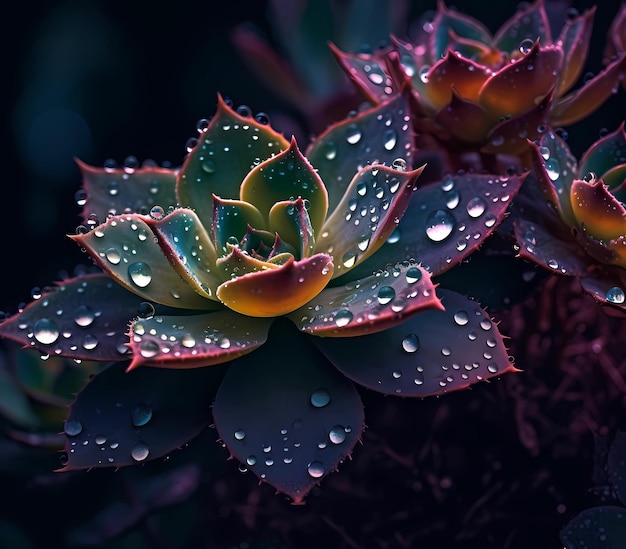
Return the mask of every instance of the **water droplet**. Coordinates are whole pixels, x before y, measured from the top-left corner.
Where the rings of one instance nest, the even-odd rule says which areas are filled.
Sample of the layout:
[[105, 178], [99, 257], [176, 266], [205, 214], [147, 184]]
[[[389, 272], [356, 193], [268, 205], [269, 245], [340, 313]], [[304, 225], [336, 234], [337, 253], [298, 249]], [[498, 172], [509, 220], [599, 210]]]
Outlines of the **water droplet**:
[[353, 319], [353, 315], [351, 311], [347, 309], [340, 309], [336, 314], [334, 318], [335, 324], [339, 327], [343, 327], [350, 323]]
[[457, 312], [454, 316], [454, 320], [457, 325], [462, 326], [466, 325], [469, 321], [469, 316], [467, 312], [462, 310]]
[[131, 419], [133, 426], [138, 427], [144, 426], [151, 420], [153, 412], [151, 407], [144, 403], [139, 403], [131, 410]]
[[519, 46], [519, 50], [522, 54], [526, 55], [532, 49], [534, 42], [531, 38], [527, 38], [523, 40], [522, 41]]
[[95, 314], [89, 306], [85, 305], [81, 305], [76, 308], [74, 315], [74, 320], [77, 325], [83, 327], [89, 326], [94, 322], [95, 318]]
[[119, 250], [115, 248], [110, 248], [106, 250], [105, 255], [106, 259], [113, 265], [115, 265], [119, 264], [121, 260], [121, 256]]
[[238, 430], [234, 432], [234, 438], [237, 440], [243, 440], [245, 437], [245, 432], [242, 430]]
[[357, 144], [360, 140], [362, 136], [362, 132], [356, 124], [351, 124], [347, 129], [346, 139], [348, 143], [353, 145]]
[[452, 210], [452, 209], [456, 208], [460, 200], [460, 196], [458, 192], [456, 191], [451, 191], [446, 194], [446, 206], [447, 208]]
[[246, 463], [248, 466], [252, 466], [256, 464], [257, 463], [257, 459], [256, 456], [252, 455], [251, 455], [246, 458]]
[[215, 172], [216, 167], [214, 161], [210, 160], [204, 160], [201, 164], [202, 169], [205, 173], [212, 174]]
[[606, 296], [607, 301], [617, 304], [621, 304], [625, 302], [625, 294], [623, 289], [619, 287], [615, 286], [616, 287], [612, 287], [607, 291]]
[[346, 268], [350, 268], [354, 266], [356, 261], [357, 255], [353, 252], [346, 252], [343, 257], [342, 260], [343, 266]]
[[393, 150], [397, 143], [397, 133], [395, 129], [391, 128], [387, 129], [383, 137], [383, 142], [385, 150], [389, 151]]
[[143, 441], [139, 441], [134, 444], [131, 450], [131, 457], [136, 461], [142, 461], [146, 460], [149, 454], [149, 448], [147, 444]]
[[324, 152], [324, 155], [327, 160], [332, 160], [336, 158], [337, 152], [337, 147], [334, 142], [330, 141], [329, 141], [324, 144], [323, 148]]
[[402, 341], [401, 345], [404, 352], [410, 354], [415, 352], [419, 349], [420, 345], [419, 337], [415, 333], [410, 333], [405, 336]]
[[314, 461], [309, 464], [307, 468], [308, 474], [313, 478], [321, 478], [324, 474], [324, 468], [322, 463], [318, 461]]
[[397, 158], [392, 161], [392, 168], [398, 171], [406, 171], [407, 167], [407, 164], [405, 159], [401, 158]]
[[313, 392], [310, 397], [310, 401], [313, 406], [317, 408], [321, 408], [327, 406], [330, 402], [331, 398], [330, 393], [326, 388], [320, 388]]
[[329, 431], [329, 440], [334, 444], [340, 444], [344, 442], [346, 438], [346, 433], [344, 427], [340, 425], [336, 425]]
[[448, 212], [439, 209], [431, 213], [426, 220], [426, 233], [429, 239], [435, 242], [439, 242], [445, 240], [452, 232], [454, 228], [454, 219]]
[[47, 318], [43, 318], [35, 322], [33, 329], [33, 336], [39, 343], [46, 344], [53, 344], [58, 338], [60, 333], [57, 323], [53, 320]]
[[66, 419], [64, 426], [64, 431], [67, 436], [73, 437], [78, 435], [82, 432], [83, 428], [81, 422], [75, 419]]
[[155, 308], [153, 304], [149, 302], [143, 301], [145, 302], [141, 302], [137, 309], [137, 314], [139, 318], [144, 319], [148, 319], [152, 318], [155, 314]]
[[383, 286], [379, 289], [377, 297], [378, 301], [381, 305], [385, 305], [391, 302], [395, 297], [395, 290], [390, 286]]
[[158, 220], [162, 219], [164, 217], [165, 213], [164, 209], [160, 206], [158, 205], [154, 205], [150, 210], [150, 215], [153, 219]]
[[131, 280], [137, 287], [144, 288], [150, 284], [152, 280], [152, 271], [149, 265], [143, 262], [136, 262], [128, 266], [128, 274]]
[[468, 202], [467, 207], [467, 211], [469, 216], [473, 218], [477, 218], [481, 216], [485, 212], [486, 208], [486, 204], [484, 200], [480, 197], [474, 197]]
[[406, 279], [407, 283], [412, 284], [417, 282], [422, 279], [422, 274], [421, 270], [417, 267], [410, 267], [406, 272]]
[[556, 181], [560, 177], [561, 169], [559, 161], [555, 158], [550, 158], [545, 162], [545, 166], [548, 176], [552, 181]]

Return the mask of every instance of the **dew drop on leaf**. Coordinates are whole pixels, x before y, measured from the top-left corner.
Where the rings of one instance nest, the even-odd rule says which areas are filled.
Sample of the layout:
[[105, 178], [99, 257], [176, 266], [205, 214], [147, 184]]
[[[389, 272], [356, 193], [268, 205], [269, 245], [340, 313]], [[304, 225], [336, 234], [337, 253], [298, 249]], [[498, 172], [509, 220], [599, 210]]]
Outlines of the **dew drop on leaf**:
[[313, 392], [310, 397], [310, 401], [313, 406], [317, 408], [321, 408], [327, 406], [330, 402], [331, 398], [330, 394], [328, 390], [324, 388], [320, 388]]
[[448, 212], [439, 209], [431, 213], [426, 220], [426, 234], [431, 241], [440, 242], [450, 236], [454, 228], [454, 219]]
[[131, 450], [131, 457], [136, 461], [142, 461], [146, 460], [149, 454], [149, 448], [147, 444], [143, 441], [139, 441], [134, 444]]
[[59, 329], [57, 323], [53, 320], [46, 318], [42, 318], [35, 323], [33, 329], [33, 336], [39, 343], [46, 344], [52, 344], [59, 338]]
[[153, 412], [151, 407], [145, 403], [138, 403], [131, 412], [131, 419], [133, 426], [138, 427], [146, 425], [150, 421], [152, 417]]
[[152, 280], [152, 271], [149, 265], [143, 262], [135, 262], [128, 266], [128, 273], [131, 280], [137, 287], [144, 288], [150, 284]]

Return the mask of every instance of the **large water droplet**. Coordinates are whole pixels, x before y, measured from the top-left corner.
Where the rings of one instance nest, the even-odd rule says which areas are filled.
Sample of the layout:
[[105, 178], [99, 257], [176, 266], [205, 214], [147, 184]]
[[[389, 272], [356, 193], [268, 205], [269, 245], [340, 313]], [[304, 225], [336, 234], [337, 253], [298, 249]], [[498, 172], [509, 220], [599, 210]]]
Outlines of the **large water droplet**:
[[381, 305], [385, 305], [391, 302], [395, 297], [395, 290], [390, 286], [383, 286], [379, 289], [377, 297], [378, 301]]
[[307, 468], [307, 471], [310, 476], [314, 478], [321, 478], [324, 474], [324, 468], [322, 463], [318, 461], [314, 461], [309, 464]]
[[422, 279], [422, 274], [421, 270], [417, 267], [410, 267], [406, 272], [406, 281], [410, 284], [416, 283], [417, 282]]
[[473, 218], [477, 218], [481, 216], [485, 212], [486, 208], [486, 204], [484, 200], [480, 197], [474, 197], [468, 202], [467, 207], [467, 211], [469, 216]]
[[239, 441], [244, 439], [245, 437], [245, 432], [242, 430], [238, 430], [234, 432], [234, 438]]
[[419, 338], [415, 333], [410, 333], [404, 337], [401, 343], [403, 351], [410, 354], [415, 352], [419, 349], [420, 343]]
[[131, 419], [133, 426], [138, 427], [144, 426], [151, 420], [153, 412], [151, 407], [145, 403], [139, 403], [131, 410]]
[[136, 461], [142, 461], [146, 460], [149, 454], [149, 448], [147, 444], [142, 441], [137, 441], [131, 449], [131, 457]]
[[92, 324], [95, 319], [95, 315], [92, 309], [88, 306], [84, 305], [80, 305], [80, 306], [76, 308], [74, 315], [74, 320], [77, 325], [82, 327], [86, 327]]
[[431, 213], [426, 220], [426, 233], [429, 239], [435, 242], [439, 242], [445, 240], [452, 232], [454, 228], [454, 219], [448, 212], [439, 209]]
[[150, 284], [152, 280], [152, 271], [149, 265], [145, 263], [140, 261], [141, 262], [135, 262], [128, 266], [128, 274], [131, 280], [137, 287], [144, 288]]
[[555, 158], [550, 158], [545, 162], [545, 166], [548, 176], [552, 181], [556, 181], [560, 176], [561, 169], [559, 161]]
[[73, 437], [78, 435], [82, 432], [83, 428], [81, 422], [75, 419], [66, 419], [64, 426], [64, 431], [67, 436]]
[[317, 408], [321, 408], [327, 406], [330, 402], [331, 398], [330, 393], [326, 388], [320, 388], [313, 392], [310, 397], [310, 401], [313, 406]]
[[336, 425], [329, 431], [329, 440], [334, 444], [340, 444], [344, 442], [346, 438], [346, 432], [344, 427], [340, 425]]
[[391, 128], [385, 131], [383, 138], [383, 142], [385, 150], [389, 151], [393, 150], [397, 143], [397, 133], [395, 129]]
[[337, 312], [334, 319], [335, 323], [339, 327], [343, 327], [352, 322], [353, 316], [352, 312], [347, 309], [342, 309]]
[[348, 143], [354, 145], [358, 143], [362, 137], [362, 133], [359, 127], [355, 124], [351, 124], [347, 129], [346, 139]]
[[607, 301], [612, 302], [610, 303], [620, 304], [624, 303], [626, 297], [623, 289], [616, 286], [611, 288], [607, 291], [606, 296]]
[[42, 318], [35, 323], [33, 329], [33, 336], [39, 343], [46, 344], [52, 344], [59, 338], [59, 327], [55, 321], [47, 318]]
[[457, 312], [456, 312], [454, 316], [454, 320], [457, 325], [462, 326], [466, 325], [469, 321], [469, 316], [467, 312], [462, 310]]

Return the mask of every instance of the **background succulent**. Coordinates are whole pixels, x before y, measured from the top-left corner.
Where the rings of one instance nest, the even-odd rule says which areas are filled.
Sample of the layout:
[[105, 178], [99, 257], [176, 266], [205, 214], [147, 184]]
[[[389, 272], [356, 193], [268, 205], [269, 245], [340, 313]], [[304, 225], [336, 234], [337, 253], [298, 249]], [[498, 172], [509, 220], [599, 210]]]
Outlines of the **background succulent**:
[[379, 101], [400, 91], [406, 82], [410, 83], [416, 102], [415, 111], [417, 132], [433, 135], [444, 143], [446, 151], [478, 151], [489, 154], [519, 155], [527, 150], [526, 139], [535, 139], [548, 129], [569, 125], [589, 115], [613, 93], [623, 76], [625, 61], [622, 53], [613, 58], [604, 70], [575, 91], [570, 91], [583, 71], [588, 51], [595, 7], [581, 14], [573, 13], [565, 22], [557, 38], [553, 37], [543, 0], [523, 6], [493, 34], [478, 20], [446, 6], [443, 1], [438, 1], [435, 15], [424, 17], [411, 43], [394, 37], [392, 46], [370, 54], [344, 52], [335, 47], [333, 51], [349, 76], [371, 101]]
[[521, 256], [530, 260], [555, 273], [576, 277], [584, 289], [598, 301], [614, 310], [624, 312], [624, 290], [626, 283], [624, 240], [626, 234], [624, 200], [624, 183], [626, 175], [626, 139], [623, 122], [617, 129], [594, 142], [577, 162], [564, 139], [550, 132], [531, 145], [539, 192], [522, 209], [521, 215], [515, 217], [514, 225]]

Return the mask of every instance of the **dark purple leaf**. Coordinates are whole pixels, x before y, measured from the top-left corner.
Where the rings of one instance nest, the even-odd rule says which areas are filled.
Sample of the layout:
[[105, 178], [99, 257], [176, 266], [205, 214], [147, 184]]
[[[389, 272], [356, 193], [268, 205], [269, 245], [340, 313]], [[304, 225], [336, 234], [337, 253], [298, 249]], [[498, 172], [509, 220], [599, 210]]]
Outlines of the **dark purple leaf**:
[[[178, 170], [149, 165], [136, 168], [98, 168], [88, 165], [81, 161], [77, 161], [83, 180], [82, 184], [83, 190], [86, 194], [82, 215], [84, 222], [88, 222], [94, 216], [98, 223], [104, 222], [109, 214], [121, 214], [129, 211], [143, 214], [147, 214], [153, 206], [157, 205], [166, 210], [177, 203], [175, 192], [175, 186]], [[81, 206], [83, 197], [77, 196], [77, 201]]]
[[250, 355], [240, 358], [232, 364], [219, 389], [213, 409], [215, 424], [220, 437], [234, 456], [261, 479], [287, 495], [296, 503], [302, 503], [308, 492], [327, 474], [337, 469], [339, 463], [348, 456], [359, 439], [364, 426], [363, 407], [359, 396], [352, 383], [339, 373], [311, 343], [309, 338], [284, 321], [277, 321], [270, 332], [268, 343]]
[[466, 388], [475, 383], [516, 370], [510, 362], [502, 337], [495, 324], [476, 302], [449, 290], [438, 290], [446, 311], [427, 310], [385, 331], [348, 340], [335, 338], [313, 338], [314, 342], [337, 368], [356, 383], [385, 394], [409, 397], [422, 397], [442, 394]]
[[605, 505], [586, 509], [576, 515], [563, 529], [560, 534], [560, 540], [566, 549], [621, 549], [626, 538], [626, 507]]
[[117, 361], [126, 359], [128, 351], [126, 333], [129, 321], [137, 315], [142, 298], [126, 290], [104, 274], [90, 274], [60, 282], [40, 298], [0, 324], [0, 335], [47, 354], [51, 354], [84, 360]]
[[103, 467], [121, 467], [156, 459], [164, 456], [179, 448], [199, 434], [211, 421], [210, 404], [225, 368], [216, 367], [181, 370], [142, 368], [126, 372], [127, 363], [114, 363], [97, 375], [77, 395], [65, 423], [67, 464], [60, 470], [70, 470]]

